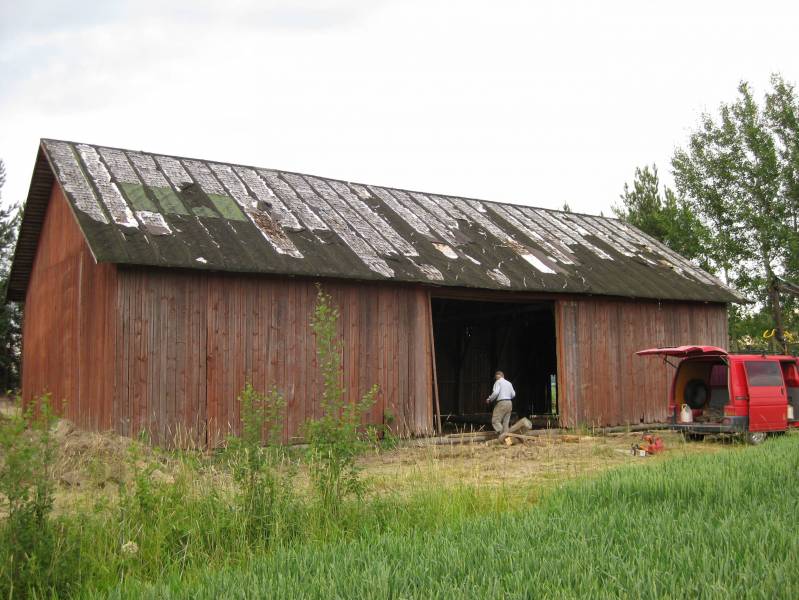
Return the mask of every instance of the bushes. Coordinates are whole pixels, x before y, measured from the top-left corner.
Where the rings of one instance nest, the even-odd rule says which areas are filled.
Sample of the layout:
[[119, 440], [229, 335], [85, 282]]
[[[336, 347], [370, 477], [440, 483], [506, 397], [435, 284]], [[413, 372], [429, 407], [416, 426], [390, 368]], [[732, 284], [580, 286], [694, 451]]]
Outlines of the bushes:
[[239, 485], [236, 501], [246, 540], [252, 544], [268, 546], [273, 537], [280, 538], [290, 533], [293, 528], [291, 524], [296, 508], [292, 490], [296, 467], [288, 460], [284, 448], [279, 444], [285, 406], [285, 398], [274, 388], [265, 396], [254, 389], [251, 383], [247, 383], [239, 398], [241, 419], [241, 435], [229, 437], [226, 453], [232, 474]]
[[354, 457], [365, 448], [365, 439], [361, 430], [362, 417], [374, 404], [378, 388], [374, 386], [356, 403], [349, 402], [345, 396], [345, 389], [341, 383], [342, 370], [341, 366], [342, 344], [337, 334], [338, 309], [320, 286], [318, 290], [317, 301], [312, 321], [312, 329], [316, 338], [317, 352], [323, 384], [321, 402], [322, 416], [318, 419], [307, 421], [305, 428], [305, 436], [309, 446], [306, 458], [315, 493], [326, 515], [335, 515], [341, 507], [341, 501], [352, 495], [361, 498], [363, 485]]

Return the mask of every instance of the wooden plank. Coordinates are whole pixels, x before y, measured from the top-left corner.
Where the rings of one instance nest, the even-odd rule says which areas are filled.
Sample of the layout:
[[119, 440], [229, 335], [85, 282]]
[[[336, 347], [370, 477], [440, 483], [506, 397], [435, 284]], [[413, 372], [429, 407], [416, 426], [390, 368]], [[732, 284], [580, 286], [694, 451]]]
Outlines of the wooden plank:
[[427, 295], [422, 289], [418, 289], [411, 299], [411, 338], [410, 343], [411, 361], [409, 373], [410, 381], [409, 389], [412, 395], [410, 401], [413, 414], [413, 433], [417, 435], [428, 434], [432, 432], [432, 399], [430, 395], [430, 373], [428, 368], [429, 342], [427, 335], [429, 319], [427, 311]]
[[438, 397], [438, 376], [436, 372], [436, 352], [435, 335], [433, 329], [433, 310], [432, 299], [429, 292], [427, 294], [427, 308], [428, 336], [429, 362], [433, 377], [433, 393], [432, 393], [435, 409], [435, 417], [436, 433], [441, 434], [443, 430], [441, 423], [441, 404]]
[[360, 374], [359, 361], [361, 351], [360, 346], [359, 327], [360, 323], [359, 316], [360, 303], [355, 299], [355, 291], [349, 286], [344, 286], [343, 290], [346, 299], [340, 309], [347, 313], [348, 317], [344, 337], [344, 352], [346, 356], [343, 377], [344, 375], [345, 396], [351, 402], [356, 402], [359, 389]]
[[209, 287], [207, 276], [200, 276], [198, 280], [198, 292], [195, 302], [195, 316], [198, 347], [194, 363], [197, 369], [196, 378], [197, 397], [196, 402], [198, 434], [198, 441], [205, 445], [209, 445], [208, 402], [207, 358], [208, 344], [208, 323], [207, 318]]
[[299, 367], [297, 358], [298, 354], [298, 330], [299, 332], [297, 297], [298, 287], [295, 282], [285, 282], [285, 295], [286, 299], [284, 324], [286, 337], [284, 359], [285, 373], [283, 387], [287, 402], [287, 413], [285, 418], [286, 426], [286, 439], [293, 435], [302, 425], [299, 415], [303, 411], [301, 398], [296, 394], [296, 387]]
[[216, 401], [218, 393], [217, 382], [216, 355], [218, 351], [218, 312], [217, 295], [215, 277], [208, 277], [207, 284], [206, 306], [205, 310], [207, 323], [206, 328], [206, 398], [207, 438], [209, 447], [215, 447], [218, 437], [218, 427], [216, 409]]
[[115, 353], [117, 361], [117, 367], [115, 371], [115, 385], [113, 397], [113, 428], [118, 434], [129, 435], [127, 424], [127, 401], [128, 363], [127, 359], [128, 355], [127, 346], [130, 339], [129, 330], [129, 314], [127, 302], [128, 296], [121, 277], [117, 285], [117, 304], [115, 316], [118, 323], [118, 333], [115, 337]]
[[390, 359], [390, 401], [389, 403], [395, 423], [396, 432], [403, 433], [402, 423], [400, 418], [401, 402], [399, 388], [400, 375], [399, 360], [400, 349], [399, 342], [401, 334], [399, 317], [400, 293], [398, 289], [392, 289], [390, 294], [391, 305], [390, 316], [391, 314], [389, 337]]
[[398, 411], [397, 417], [400, 423], [400, 429], [403, 434], [411, 433], [413, 429], [409, 412], [409, 362], [409, 357], [411, 350], [409, 339], [410, 322], [409, 317], [409, 301], [406, 296], [402, 296], [398, 304], [398, 322], [396, 330], [398, 335], [397, 348], [397, 367], [398, 379], [397, 383]]
[[187, 278], [180, 282], [178, 292], [175, 298], [175, 319], [176, 323], [175, 334], [175, 398], [174, 398], [176, 418], [179, 430], [179, 438], [178, 442], [180, 446], [188, 446], [194, 435], [194, 425], [192, 421], [192, 411], [188, 410], [185, 400], [188, 396], [188, 381], [191, 363], [188, 342], [192, 337], [190, 331], [192, 315], [189, 293], [191, 288], [192, 278]]
[[146, 295], [149, 300], [145, 307], [147, 332], [144, 358], [147, 369], [147, 400], [146, 429], [150, 438], [156, 443], [163, 443], [164, 441], [161, 430], [165, 425], [165, 415], [163, 411], [163, 401], [164, 383], [161, 379], [166, 352], [159, 347], [157, 338], [161, 328], [161, 314], [160, 279], [159, 274], [148, 280]]
[[309, 371], [307, 360], [307, 350], [310, 330], [308, 318], [309, 310], [308, 303], [309, 299], [307, 286], [295, 284], [296, 303], [295, 307], [296, 315], [293, 335], [296, 341], [294, 356], [296, 375], [294, 386], [291, 392], [296, 397], [296, 422], [295, 431], [298, 435], [304, 424], [311, 416], [309, 412], [309, 387], [308, 383]]
[[[316, 303], [316, 289], [309, 286], [306, 291], [306, 306], [304, 323], [302, 328], [306, 337], [306, 348], [305, 352], [306, 362], [307, 383], [305, 399], [305, 409], [306, 419], [314, 419], [320, 415], [319, 406], [319, 399], [321, 395], [321, 377], [318, 369], [316, 340], [312, 333], [311, 324]], [[302, 429], [297, 434], [303, 434]]]
[[[275, 351], [272, 361], [275, 385], [286, 394], [287, 372], [288, 367], [287, 360], [287, 339], [291, 334], [287, 327], [289, 302], [287, 296], [287, 282], [273, 282], [274, 292], [273, 298], [274, 310], [272, 317], [272, 341]], [[283, 428], [283, 439], [287, 440], [293, 432], [289, 430], [289, 419], [285, 418]], [[287, 407], [295, 405], [294, 399], [286, 395], [286, 403]]]

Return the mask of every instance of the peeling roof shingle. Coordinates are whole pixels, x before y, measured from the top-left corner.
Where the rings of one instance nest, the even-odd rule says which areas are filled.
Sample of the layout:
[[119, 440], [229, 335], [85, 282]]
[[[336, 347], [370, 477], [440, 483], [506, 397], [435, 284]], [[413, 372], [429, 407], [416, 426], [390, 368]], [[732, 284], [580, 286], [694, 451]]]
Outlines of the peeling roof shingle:
[[[41, 148], [46, 161], [37, 161], [37, 172], [48, 165], [67, 196], [94, 256], [101, 262], [226, 271], [410, 282], [462, 287], [724, 302], [744, 300], [732, 289], [653, 239], [619, 220], [531, 207], [379, 187], [293, 173], [44, 139]], [[31, 261], [14, 259], [9, 298], [24, 299]], [[34, 244], [39, 235], [35, 224], [23, 225], [19, 244]]]

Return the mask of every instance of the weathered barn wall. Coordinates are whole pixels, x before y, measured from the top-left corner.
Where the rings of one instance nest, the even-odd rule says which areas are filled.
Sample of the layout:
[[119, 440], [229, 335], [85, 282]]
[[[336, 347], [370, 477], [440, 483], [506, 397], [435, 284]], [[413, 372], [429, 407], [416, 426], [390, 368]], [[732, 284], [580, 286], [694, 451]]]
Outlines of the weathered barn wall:
[[[120, 323], [117, 351], [115, 425], [125, 435], [147, 429], [156, 441], [171, 443], [184, 434], [202, 443], [207, 426], [210, 443], [215, 443], [238, 424], [239, 414], [236, 399], [248, 379], [262, 392], [275, 385], [286, 397], [287, 408], [283, 434], [286, 440], [298, 435], [305, 420], [319, 414], [320, 381], [316, 366], [315, 341], [309, 326], [317, 291], [313, 281], [146, 269], [120, 268], [118, 300]], [[375, 383], [381, 388], [368, 420], [373, 423], [382, 423], [386, 412], [393, 414], [398, 431], [421, 434], [432, 428], [432, 373], [429, 336], [429, 303], [425, 289], [379, 284], [333, 282], [323, 285], [341, 310], [339, 326], [345, 349], [343, 360], [344, 384], [351, 398], [360, 398]]]
[[[49, 392], [70, 419], [87, 429], [115, 429], [130, 436], [147, 429], [155, 441], [169, 444], [184, 435], [199, 443], [216, 442], [238, 423], [237, 396], [249, 378], [262, 391], [275, 384], [288, 401], [284, 440], [297, 436], [305, 419], [318, 414], [319, 383], [310, 320], [316, 292], [312, 280], [131, 267], [95, 263], [66, 200], [56, 185], [51, 194], [27, 288], [23, 334], [23, 398]], [[712, 303], [637, 301], [605, 298], [436, 289], [436, 296], [511, 301], [554, 300], [557, 330], [559, 409], [564, 425], [607, 425], [664, 420], [670, 371], [661, 361], [636, 357], [633, 352], [645, 347], [699, 343], [726, 346], [727, 332], [726, 306]], [[381, 391], [368, 419], [379, 424], [390, 411], [400, 432], [428, 433], [433, 425], [432, 352], [428, 290], [421, 286], [333, 281], [324, 284], [341, 309], [340, 329], [345, 345], [344, 384], [355, 399], [377, 382]]]
[[[96, 264], [59, 188], [55, 185], [46, 215], [26, 297], [23, 336], [22, 392], [24, 400], [49, 392], [56, 407], [80, 427], [95, 430], [113, 429], [130, 436], [145, 430], [159, 443], [205, 443], [207, 431], [213, 444], [238, 425], [238, 395], [248, 379], [261, 391], [275, 385], [288, 400], [283, 439], [297, 436], [305, 419], [318, 415], [319, 380], [310, 319], [316, 296], [315, 284], [307, 280], [117, 267], [111, 264]], [[343, 382], [352, 398], [360, 398], [375, 382], [381, 389], [368, 418], [371, 423], [382, 423], [390, 412], [396, 431], [423, 434], [432, 428], [432, 373], [429, 334], [429, 306], [426, 290], [404, 286], [337, 282], [324, 284], [341, 310], [339, 328], [345, 345]]]
[[702, 344], [726, 347], [728, 335], [726, 305], [716, 304], [614, 300], [591, 298], [562, 300], [556, 303], [560, 415], [563, 425], [612, 425], [664, 421], [667, 416], [667, 397], [673, 369], [660, 360], [635, 356], [635, 351], [650, 347], [676, 346], [684, 344]]
[[111, 427], [114, 352], [111, 346], [116, 320], [114, 313], [116, 266], [108, 264], [96, 265], [67, 202], [58, 187], [53, 186], [26, 294], [23, 327], [22, 395], [25, 401], [48, 392], [56, 408], [80, 426], [89, 429], [107, 429]]

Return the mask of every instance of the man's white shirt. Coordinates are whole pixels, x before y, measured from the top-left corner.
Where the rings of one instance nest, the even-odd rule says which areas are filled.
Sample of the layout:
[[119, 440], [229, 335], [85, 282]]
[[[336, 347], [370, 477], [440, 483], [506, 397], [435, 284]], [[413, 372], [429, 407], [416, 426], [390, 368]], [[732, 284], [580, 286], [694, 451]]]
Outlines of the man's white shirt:
[[492, 393], [488, 400], [490, 401], [499, 400], [499, 401], [506, 400], [512, 400], [515, 396], [515, 391], [511, 383], [503, 378], [501, 378], [495, 382]]

